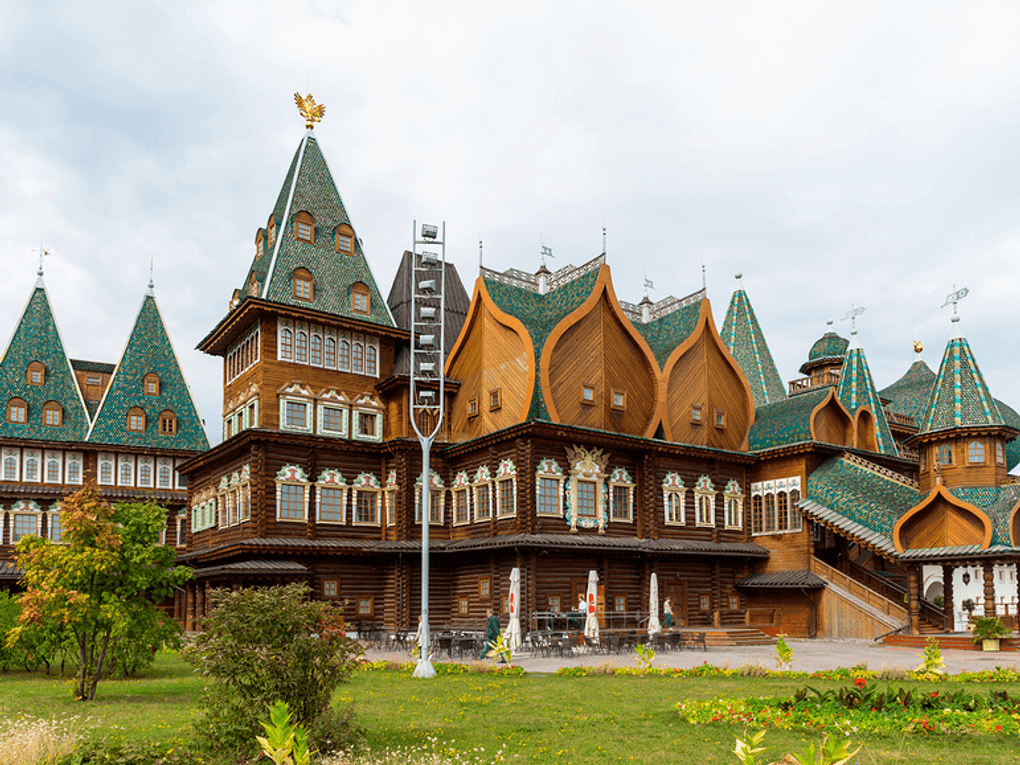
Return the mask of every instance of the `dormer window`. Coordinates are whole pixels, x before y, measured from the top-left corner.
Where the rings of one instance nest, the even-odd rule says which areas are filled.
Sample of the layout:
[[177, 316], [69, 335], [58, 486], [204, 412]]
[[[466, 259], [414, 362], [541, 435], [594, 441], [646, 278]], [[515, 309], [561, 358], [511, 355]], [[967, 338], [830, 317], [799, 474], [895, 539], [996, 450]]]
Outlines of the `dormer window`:
[[256, 258], [261, 258], [264, 254], [264, 245], [263, 230], [260, 229], [256, 234]]
[[352, 312], [366, 314], [370, 313], [370, 296], [367, 286], [360, 282], [352, 285], [351, 296], [351, 308]]
[[146, 396], [160, 396], [160, 380], [158, 376], [152, 373], [150, 373], [145, 376], [143, 383], [143, 391]]
[[176, 434], [177, 420], [175, 413], [169, 410], [166, 410], [160, 414], [159, 423], [159, 430], [162, 435], [167, 435], [171, 436]]
[[309, 213], [302, 211], [295, 216], [295, 224], [294, 235], [297, 240], [311, 244], [314, 244], [314, 220]]
[[335, 246], [338, 253], [354, 255], [354, 235], [353, 230], [348, 224], [342, 224], [336, 228], [335, 237]]
[[43, 424], [48, 427], [59, 427], [62, 423], [62, 408], [60, 404], [54, 401], [48, 401], [43, 408]]
[[27, 404], [22, 398], [13, 398], [8, 402], [7, 413], [7, 419], [9, 423], [24, 424], [27, 420]]
[[274, 245], [276, 236], [276, 227], [275, 218], [271, 215], [268, 222], [268, 246], [272, 247]]
[[127, 430], [133, 432], [145, 432], [145, 412], [140, 408], [135, 407], [129, 410], [127, 417]]
[[45, 380], [45, 368], [41, 362], [33, 361], [28, 365], [26, 377], [27, 384], [35, 386], [40, 386], [44, 384]]
[[313, 297], [313, 278], [311, 272], [307, 269], [302, 267], [295, 269], [292, 275], [292, 295], [295, 299], [307, 301], [311, 301]]
[[253, 272], [249, 280], [248, 291], [249, 295], [256, 297], [258, 297], [259, 293], [259, 283], [256, 275]]

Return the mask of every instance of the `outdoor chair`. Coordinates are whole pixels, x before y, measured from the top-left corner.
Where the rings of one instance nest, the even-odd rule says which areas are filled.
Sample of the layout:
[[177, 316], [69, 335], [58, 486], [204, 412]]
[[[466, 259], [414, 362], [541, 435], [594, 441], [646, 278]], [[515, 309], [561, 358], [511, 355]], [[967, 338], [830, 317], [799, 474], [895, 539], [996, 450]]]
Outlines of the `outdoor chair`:
[[692, 650], [699, 645], [701, 646], [703, 650], [707, 651], [706, 636], [705, 632], [694, 633], [691, 637], [692, 642], [691, 646]]
[[679, 632], [675, 633], [674, 632], [676, 644], [676, 650], [680, 651], [686, 647], [688, 643], [686, 633]]
[[453, 637], [449, 635], [443, 635], [438, 638], [438, 653], [440, 654], [444, 651], [446, 652], [449, 659], [452, 660], [453, 641]]

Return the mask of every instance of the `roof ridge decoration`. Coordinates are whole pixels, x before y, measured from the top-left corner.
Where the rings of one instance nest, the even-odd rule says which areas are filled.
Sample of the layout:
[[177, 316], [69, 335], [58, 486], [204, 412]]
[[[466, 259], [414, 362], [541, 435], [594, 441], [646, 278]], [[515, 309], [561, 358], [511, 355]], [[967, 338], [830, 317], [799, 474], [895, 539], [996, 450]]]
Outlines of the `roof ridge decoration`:
[[[779, 373], [753, 308], [742, 286], [738, 286], [732, 297], [723, 321], [721, 336], [727, 348], [738, 364], [746, 377], [757, 408], [786, 398], [786, 393]], [[738, 284], [743, 274], [737, 274]]]
[[961, 336], [954, 336], [947, 344], [924, 416], [919, 425], [919, 432], [923, 433], [970, 426], [1004, 426], [1005, 422], [994, 399], [989, 390], [966, 338]]
[[[271, 255], [255, 255], [240, 292], [281, 304], [321, 311], [343, 317], [390, 327], [397, 325], [378, 287], [327, 163], [313, 132], [307, 131], [301, 141], [290, 166], [272, 213], [276, 231]], [[293, 294], [292, 273], [298, 268], [306, 268], [314, 278], [311, 299], [299, 299]], [[353, 313], [350, 295], [353, 285], [360, 282], [369, 290], [369, 314]], [[313, 228], [311, 241], [299, 241], [294, 234], [295, 217], [303, 211], [311, 215]], [[337, 252], [335, 237], [337, 227], [351, 227], [352, 253]], [[251, 289], [253, 278], [260, 286], [254, 294]]]
[[[7, 411], [0, 419], [0, 435], [7, 437], [26, 438], [50, 441], [79, 441], [84, 439], [88, 431], [89, 421], [86, 406], [64, 347], [59, 329], [51, 308], [45, 286], [40, 275], [0, 361], [0, 401], [6, 408], [11, 398], [20, 398], [26, 402], [25, 423], [10, 423]], [[59, 426], [48, 426], [44, 424], [43, 406], [50, 401], [58, 403], [62, 409]], [[39, 361], [44, 366], [41, 386], [27, 384], [28, 364]]]
[[876, 390], [863, 349], [856, 340], [856, 329], [852, 334], [853, 340], [844, 362], [837, 389], [837, 396], [851, 415], [856, 417], [859, 410], [865, 407], [869, 409], [875, 421], [875, 437], [879, 452], [894, 455], [898, 454], [881, 401]]
[[[203, 426], [154, 296], [146, 293], [127, 343], [100, 404], [88, 436], [90, 442], [181, 450], [204, 451], [210, 447]], [[128, 411], [139, 407], [145, 414], [144, 431], [130, 431], [126, 428]], [[161, 431], [160, 416], [165, 411], [171, 411], [176, 419], [173, 434]], [[145, 377], [154, 373], [158, 378], [156, 395], [147, 395]]]

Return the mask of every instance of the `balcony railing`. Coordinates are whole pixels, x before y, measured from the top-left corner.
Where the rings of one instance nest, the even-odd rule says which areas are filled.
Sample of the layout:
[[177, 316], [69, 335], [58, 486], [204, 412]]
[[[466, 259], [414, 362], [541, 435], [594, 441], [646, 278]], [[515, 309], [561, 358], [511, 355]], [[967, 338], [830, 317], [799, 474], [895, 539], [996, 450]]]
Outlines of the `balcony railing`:
[[825, 387], [835, 385], [839, 383], [840, 375], [836, 372], [829, 371], [790, 381], [789, 384], [789, 395], [793, 396], [819, 387]]

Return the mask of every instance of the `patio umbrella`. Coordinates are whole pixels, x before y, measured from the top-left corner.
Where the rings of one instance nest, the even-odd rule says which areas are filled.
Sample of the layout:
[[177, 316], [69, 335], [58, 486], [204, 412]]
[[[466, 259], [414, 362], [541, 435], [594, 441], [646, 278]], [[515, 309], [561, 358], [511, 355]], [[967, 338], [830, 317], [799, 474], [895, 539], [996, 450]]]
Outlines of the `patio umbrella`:
[[587, 615], [584, 631], [584, 636], [594, 639], [599, 639], [599, 624], [596, 612], [597, 589], [598, 575], [595, 570], [590, 570], [588, 578], [586, 599]]
[[649, 609], [650, 615], [648, 625], [648, 635], [654, 635], [661, 632], [661, 626], [658, 615], [659, 611], [659, 599], [657, 574], [653, 572], [650, 578], [650, 594]]
[[510, 576], [509, 609], [510, 619], [504, 634], [504, 640], [512, 651], [517, 651], [521, 646], [521, 631], [519, 615], [520, 585], [520, 569], [516, 567], [511, 570]]

